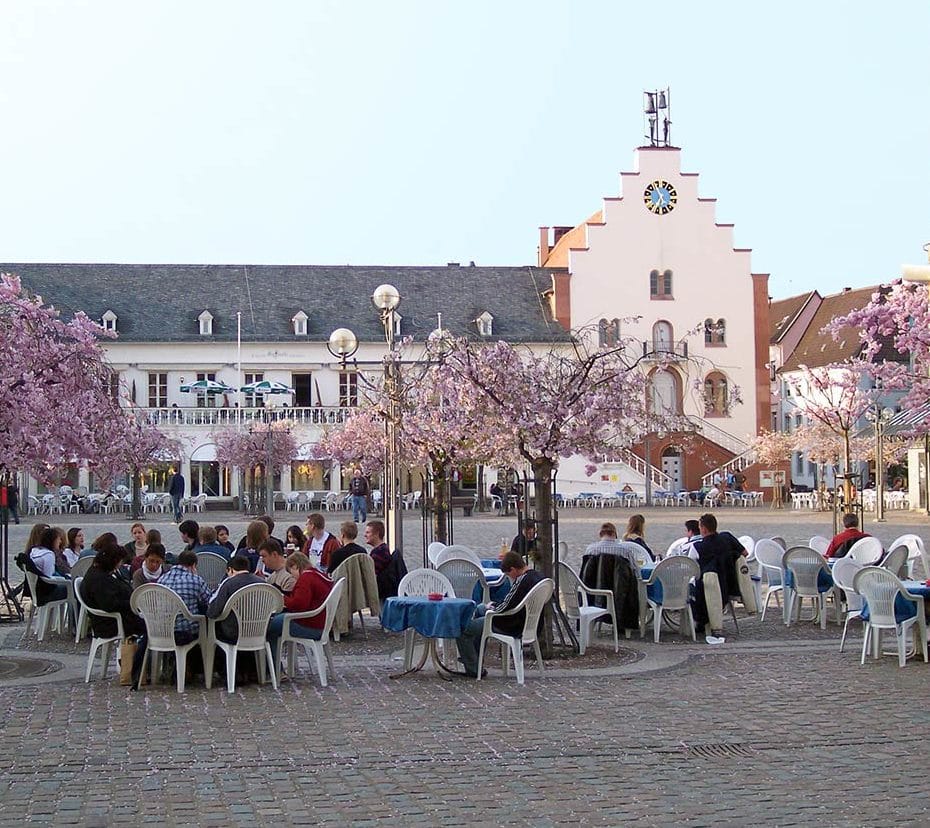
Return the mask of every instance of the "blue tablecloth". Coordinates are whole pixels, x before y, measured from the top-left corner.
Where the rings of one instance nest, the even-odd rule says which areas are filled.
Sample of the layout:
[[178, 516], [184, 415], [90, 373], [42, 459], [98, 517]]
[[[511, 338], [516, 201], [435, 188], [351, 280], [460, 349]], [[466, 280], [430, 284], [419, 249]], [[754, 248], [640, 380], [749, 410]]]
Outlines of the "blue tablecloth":
[[[898, 594], [895, 599], [894, 611], [896, 623], [901, 623], [916, 616], [917, 610], [917, 605]], [[903, 583], [908, 594], [930, 597], [930, 588], [922, 581], [905, 580]], [[862, 621], [868, 621], [870, 616], [868, 605], [864, 600], [861, 612]]]
[[[646, 587], [647, 598], [657, 604], [661, 605], [663, 597], [663, 592], [661, 583], [658, 581]], [[640, 574], [643, 581], [647, 581], [651, 576], [655, 568], [655, 564], [641, 566]]]
[[389, 597], [382, 606], [381, 623], [384, 628], [397, 632], [412, 628], [423, 637], [440, 638], [458, 638], [474, 616], [476, 602], [467, 599], [445, 598], [440, 601], [431, 601], [426, 596]]

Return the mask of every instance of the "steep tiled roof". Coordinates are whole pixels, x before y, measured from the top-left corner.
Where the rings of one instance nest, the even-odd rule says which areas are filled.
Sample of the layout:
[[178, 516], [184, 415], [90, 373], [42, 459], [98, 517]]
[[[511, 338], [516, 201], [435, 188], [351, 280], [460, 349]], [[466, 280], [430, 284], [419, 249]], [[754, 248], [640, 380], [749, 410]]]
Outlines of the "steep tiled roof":
[[568, 268], [569, 248], [582, 248], [586, 246], [585, 224], [595, 224], [603, 222], [603, 211], [597, 211], [584, 222], [576, 226], [564, 234], [553, 247], [544, 263], [544, 267], [551, 268]]
[[[830, 334], [822, 333], [822, 329], [833, 319], [866, 306], [880, 287], [867, 287], [825, 296], [806, 331], [790, 357], [779, 372], [787, 372], [798, 370], [799, 366], [820, 367], [833, 363], [845, 361], [858, 355], [862, 348], [858, 328], [844, 328], [836, 341]], [[875, 359], [882, 360], [900, 361], [906, 358], [889, 347], [885, 347]]]
[[816, 295], [817, 291], [811, 291], [806, 293], [780, 300], [770, 302], [769, 311], [770, 329], [770, 342], [774, 344], [778, 342], [787, 331], [803, 307], [812, 296]]
[[[437, 327], [437, 313], [442, 313], [443, 328], [457, 335], [477, 336], [474, 320], [486, 310], [494, 316], [493, 339], [528, 342], [567, 340], [568, 334], [551, 319], [541, 292], [551, 287], [551, 272], [535, 267], [483, 267], [454, 265], [431, 267], [126, 264], [0, 264], [0, 272], [18, 273], [25, 287], [67, 315], [81, 310], [97, 322], [108, 308], [117, 314], [120, 340], [135, 342], [236, 341], [236, 312], [242, 312], [242, 336], [245, 341], [295, 341], [291, 319], [301, 309], [309, 315], [306, 341], [325, 341], [335, 327], [351, 327], [360, 341], [383, 341], [383, 330], [370, 298], [376, 286], [391, 282], [401, 294], [402, 335], [421, 340]], [[200, 337], [197, 316], [206, 309], [214, 316], [213, 337]]]

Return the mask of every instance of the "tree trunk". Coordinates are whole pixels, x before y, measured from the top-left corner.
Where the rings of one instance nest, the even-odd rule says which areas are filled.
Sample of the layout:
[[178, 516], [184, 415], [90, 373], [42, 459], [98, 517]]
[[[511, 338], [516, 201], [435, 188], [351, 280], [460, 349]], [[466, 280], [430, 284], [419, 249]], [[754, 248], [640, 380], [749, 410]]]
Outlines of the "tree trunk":
[[[536, 566], [546, 578], [554, 578], [553, 533], [553, 462], [548, 458], [537, 458], [532, 464], [534, 479], [537, 531], [537, 553]], [[543, 658], [551, 658], [553, 654], [553, 623], [551, 606], [547, 606], [544, 611], [544, 621], [540, 642]], [[524, 492], [527, 504], [529, 500], [529, 492]]]
[[477, 468], [477, 490], [478, 494], [477, 511], [483, 513], [488, 511], [487, 499], [484, 482], [484, 475], [485, 467], [483, 464], [479, 464]]
[[131, 474], [132, 491], [131, 514], [133, 520], [140, 520], [142, 516], [142, 508], [141, 497], [142, 479], [141, 470], [137, 467], [133, 467]]
[[849, 513], [854, 512], [852, 491], [851, 464], [851, 452], [849, 431], [848, 430], [843, 433], [844, 439], [844, 469], [845, 473], [844, 484], [844, 512]]
[[433, 531], [435, 540], [444, 544], [448, 544], [448, 514], [450, 507], [448, 496], [449, 492], [448, 479], [449, 466], [446, 465], [438, 468], [434, 468], [433, 475]]

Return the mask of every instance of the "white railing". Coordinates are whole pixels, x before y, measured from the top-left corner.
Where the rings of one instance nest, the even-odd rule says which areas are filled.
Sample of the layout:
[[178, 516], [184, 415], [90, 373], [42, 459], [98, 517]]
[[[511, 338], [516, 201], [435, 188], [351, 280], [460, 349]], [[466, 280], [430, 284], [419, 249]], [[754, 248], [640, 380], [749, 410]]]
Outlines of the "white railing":
[[724, 481], [730, 472], [735, 473], [744, 469], [756, 462], [756, 453], [754, 448], [749, 448], [744, 451], [725, 463], [702, 476], [702, 486], [709, 487], [712, 483], [714, 475], [719, 473]]
[[648, 463], [629, 449], [622, 449], [619, 455], [619, 459], [628, 465], [645, 479], [648, 473], [652, 486], [659, 489], [670, 490], [673, 482], [670, 476], [651, 464]]
[[135, 408], [136, 416], [142, 421], [157, 426], [220, 426], [233, 425], [239, 422], [245, 423], [266, 422], [291, 422], [296, 424], [323, 425], [343, 423], [355, 409], [351, 407], [288, 407], [235, 408], [188, 407], [156, 408]]
[[743, 440], [716, 426], [704, 419], [688, 416], [688, 420], [694, 430], [718, 445], [736, 455], [740, 455], [749, 449], [749, 444]]

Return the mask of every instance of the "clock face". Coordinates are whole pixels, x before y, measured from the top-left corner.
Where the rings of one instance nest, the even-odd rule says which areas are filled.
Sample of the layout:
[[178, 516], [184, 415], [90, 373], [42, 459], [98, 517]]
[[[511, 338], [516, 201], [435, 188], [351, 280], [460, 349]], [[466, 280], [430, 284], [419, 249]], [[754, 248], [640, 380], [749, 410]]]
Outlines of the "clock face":
[[673, 210], [677, 202], [677, 193], [674, 187], [664, 180], [656, 180], [651, 183], [645, 188], [644, 195], [644, 202], [647, 208], [656, 215], [665, 215]]

